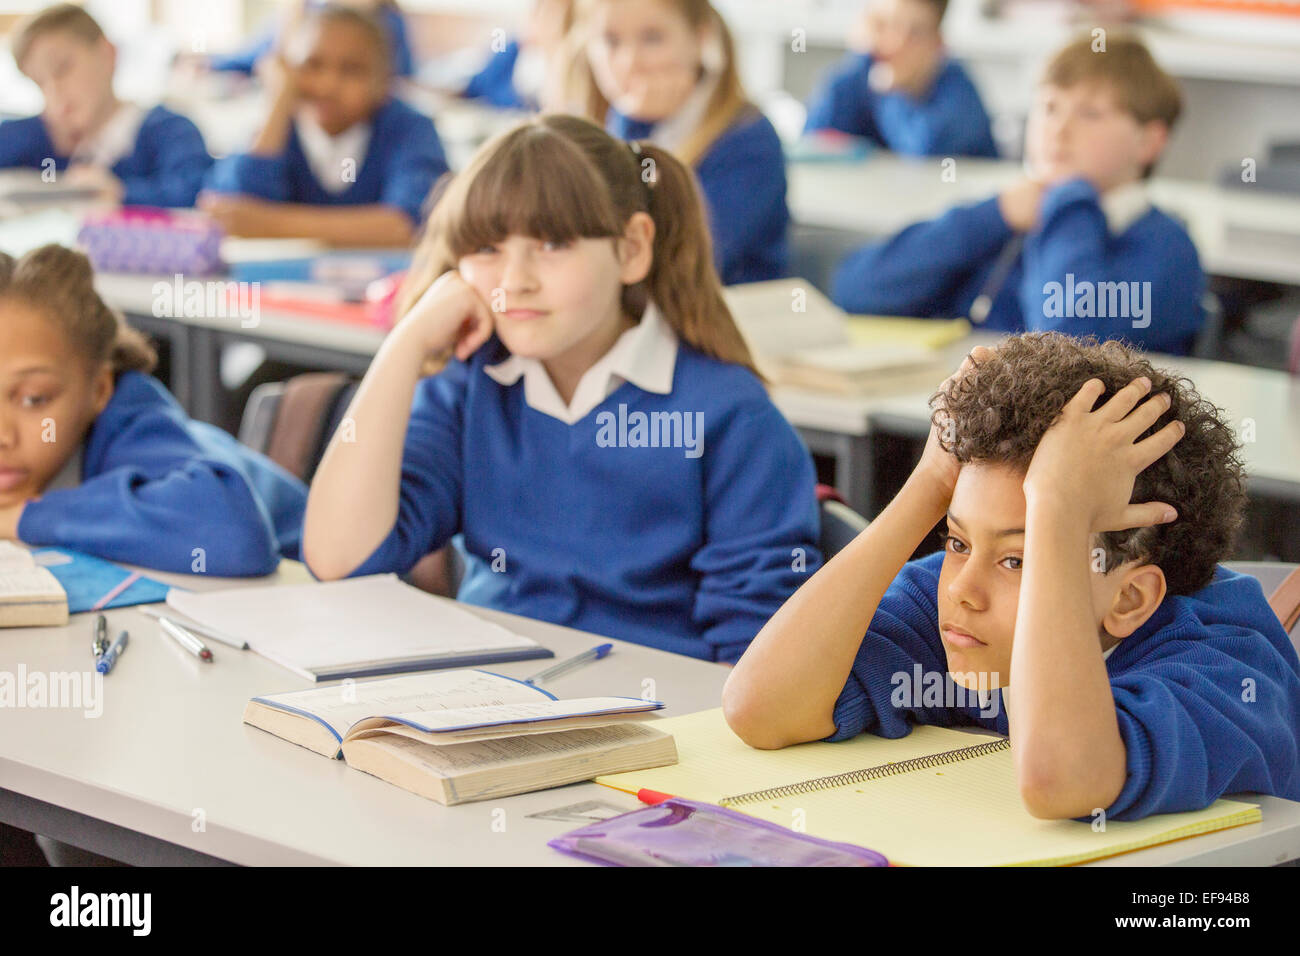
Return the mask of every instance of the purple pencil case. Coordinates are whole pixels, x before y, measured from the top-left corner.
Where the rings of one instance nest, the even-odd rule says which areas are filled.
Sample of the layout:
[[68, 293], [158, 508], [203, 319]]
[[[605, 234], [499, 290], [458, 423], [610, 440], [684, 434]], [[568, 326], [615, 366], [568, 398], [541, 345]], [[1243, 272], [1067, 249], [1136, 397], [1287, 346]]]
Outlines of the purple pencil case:
[[125, 207], [111, 211], [91, 213], [84, 220], [77, 240], [97, 271], [161, 275], [179, 274], [198, 277], [216, 274], [224, 271], [220, 256], [222, 232], [214, 222], [202, 214], [145, 207]]
[[677, 797], [577, 829], [550, 841], [548, 845], [569, 855], [610, 866], [815, 867], [888, 866], [888, 860], [880, 853], [850, 844], [822, 840], [712, 804]]

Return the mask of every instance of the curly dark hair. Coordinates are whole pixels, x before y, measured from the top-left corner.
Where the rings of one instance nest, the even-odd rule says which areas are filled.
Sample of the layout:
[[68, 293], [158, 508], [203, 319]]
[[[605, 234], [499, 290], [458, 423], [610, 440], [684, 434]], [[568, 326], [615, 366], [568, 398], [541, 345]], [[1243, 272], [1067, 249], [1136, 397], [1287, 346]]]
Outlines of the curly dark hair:
[[1243, 518], [1245, 477], [1237, 439], [1222, 411], [1201, 397], [1188, 379], [1154, 367], [1142, 354], [1119, 342], [1075, 338], [1051, 331], [1011, 336], [957, 380], [946, 382], [930, 401], [942, 446], [961, 462], [998, 463], [1027, 469], [1040, 440], [1068, 402], [1089, 379], [1098, 378], [1107, 386], [1098, 406], [1141, 375], [1152, 380], [1151, 395], [1169, 394], [1173, 404], [1141, 438], [1145, 438], [1175, 419], [1184, 422], [1187, 431], [1174, 448], [1136, 477], [1132, 502], [1163, 501], [1175, 506], [1179, 517], [1172, 523], [1098, 535], [1108, 570], [1133, 559], [1153, 563], [1163, 570], [1170, 594], [1190, 594], [1211, 582], [1217, 562], [1229, 554]]

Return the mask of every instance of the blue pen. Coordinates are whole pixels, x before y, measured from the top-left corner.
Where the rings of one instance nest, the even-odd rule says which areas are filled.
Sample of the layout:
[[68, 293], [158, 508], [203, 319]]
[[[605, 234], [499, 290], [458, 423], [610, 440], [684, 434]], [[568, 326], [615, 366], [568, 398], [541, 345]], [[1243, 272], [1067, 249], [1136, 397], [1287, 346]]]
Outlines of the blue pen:
[[96, 662], [96, 670], [103, 675], [109, 673], [118, 658], [127, 646], [129, 635], [127, 631], [123, 629], [111, 646]]
[[536, 685], [560, 675], [589, 662], [601, 659], [609, 653], [614, 646], [609, 643], [598, 646], [545, 669], [526, 679], [524, 683]]

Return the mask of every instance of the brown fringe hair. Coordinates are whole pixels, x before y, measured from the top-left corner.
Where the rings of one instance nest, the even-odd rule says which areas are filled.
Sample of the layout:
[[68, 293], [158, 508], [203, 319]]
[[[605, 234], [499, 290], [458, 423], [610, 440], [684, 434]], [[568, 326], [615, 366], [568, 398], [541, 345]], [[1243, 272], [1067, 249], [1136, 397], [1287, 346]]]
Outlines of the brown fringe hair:
[[[757, 108], [747, 97], [737, 67], [734, 39], [725, 21], [708, 0], [657, 0], [662, 4], [672, 6], [685, 18], [694, 31], [709, 26], [716, 32], [722, 47], [722, 73], [701, 123], [677, 152], [677, 158], [689, 166], [694, 166], [712, 146], [742, 115], [756, 112]], [[576, 17], [570, 54], [575, 59], [570, 72], [571, 92], [569, 98], [575, 111], [603, 126], [611, 105], [599, 88], [587, 59], [586, 44], [589, 34], [591, 12], [596, 5], [610, 0], [577, 0]]]
[[703, 207], [692, 173], [668, 152], [646, 143], [638, 144], [639, 154], [585, 118], [549, 113], [526, 121], [485, 144], [461, 174], [445, 177], [435, 189], [436, 203], [398, 299], [398, 314], [404, 314], [440, 275], [457, 268], [459, 258], [514, 234], [560, 243], [582, 238], [621, 238], [633, 213], [647, 212], [655, 222], [652, 265], [646, 280], [623, 289], [623, 309], [638, 321], [651, 300], [681, 340], [713, 358], [743, 366], [759, 376], [750, 352], [727, 305], [713, 262], [712, 245]]
[[102, 29], [96, 20], [80, 6], [70, 3], [60, 3], [48, 7], [21, 20], [15, 27], [11, 44], [11, 51], [15, 62], [22, 70], [22, 65], [35, 41], [44, 36], [58, 32], [68, 33], [89, 44], [105, 38]]
[[114, 376], [123, 371], [152, 372], [157, 360], [155, 349], [140, 332], [128, 326], [120, 314], [106, 305], [95, 290], [92, 265], [84, 254], [62, 246], [50, 244], [29, 252], [19, 259], [0, 253], [0, 299], [20, 302], [45, 316], [60, 326], [74, 347], [92, 368], [104, 362], [110, 363]]

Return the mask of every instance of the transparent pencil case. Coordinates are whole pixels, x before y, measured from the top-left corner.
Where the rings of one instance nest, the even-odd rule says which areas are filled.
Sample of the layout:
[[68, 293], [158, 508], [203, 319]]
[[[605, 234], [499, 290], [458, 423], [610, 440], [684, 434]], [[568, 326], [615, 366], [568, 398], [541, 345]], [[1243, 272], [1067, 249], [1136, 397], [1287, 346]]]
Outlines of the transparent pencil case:
[[879, 853], [858, 846], [819, 839], [712, 804], [674, 797], [653, 805], [579, 828], [550, 841], [549, 845], [569, 855], [611, 866], [808, 867], [889, 866], [887, 859]]

